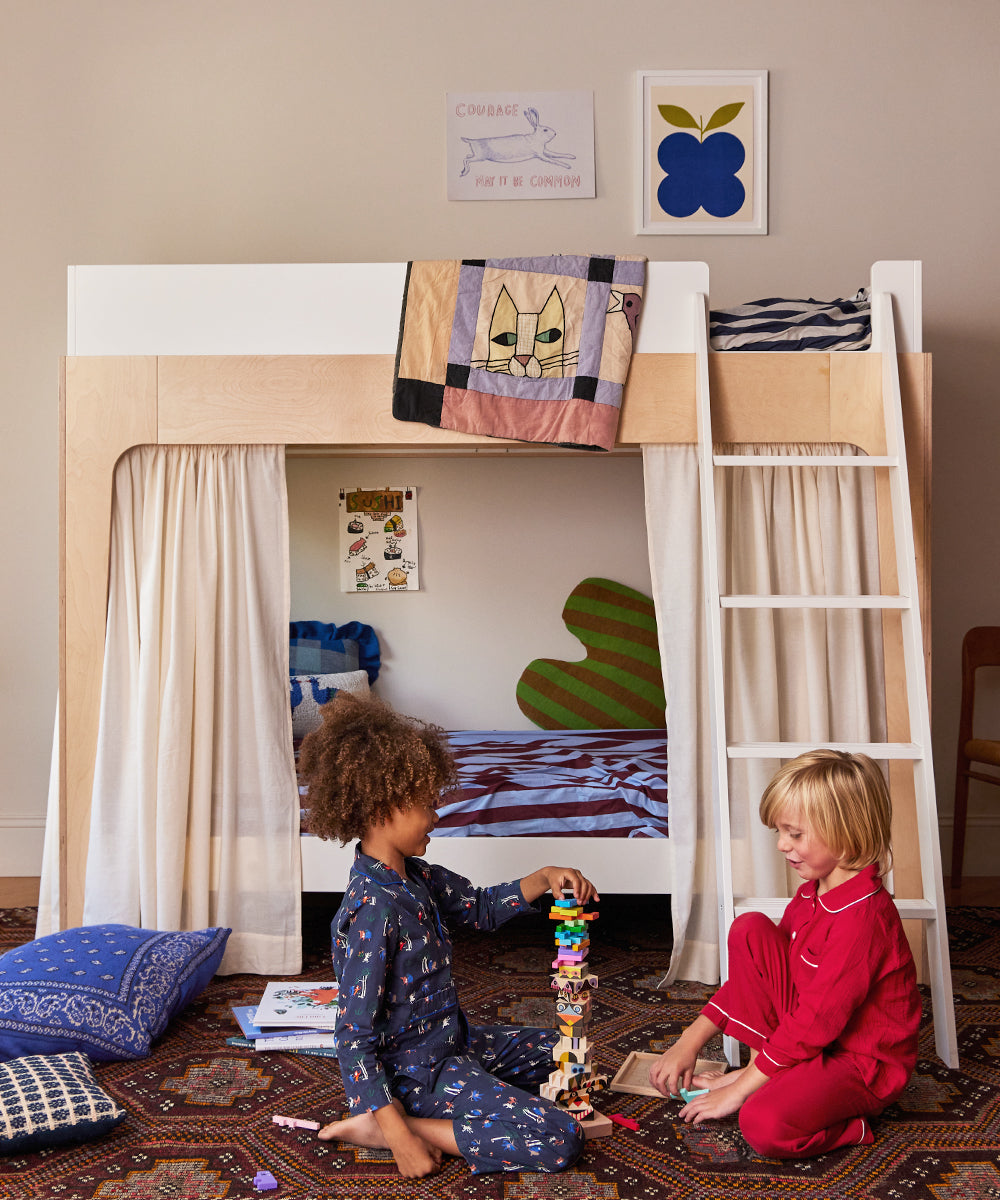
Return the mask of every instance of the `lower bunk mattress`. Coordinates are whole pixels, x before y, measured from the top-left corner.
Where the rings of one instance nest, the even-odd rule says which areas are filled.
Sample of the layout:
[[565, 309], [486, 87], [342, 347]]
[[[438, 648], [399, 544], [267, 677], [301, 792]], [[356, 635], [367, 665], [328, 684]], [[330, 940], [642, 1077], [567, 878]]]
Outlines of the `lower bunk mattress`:
[[[663, 729], [636, 730], [451, 731], [448, 736], [458, 766], [459, 787], [442, 798], [434, 837], [535, 837], [666, 838], [668, 831], [667, 775], [667, 732]], [[307, 809], [303, 821], [307, 830]]]

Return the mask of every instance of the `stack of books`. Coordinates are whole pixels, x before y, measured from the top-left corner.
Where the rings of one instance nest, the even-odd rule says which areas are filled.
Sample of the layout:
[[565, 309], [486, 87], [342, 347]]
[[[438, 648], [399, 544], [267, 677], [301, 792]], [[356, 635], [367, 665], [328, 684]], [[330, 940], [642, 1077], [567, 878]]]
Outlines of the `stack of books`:
[[334, 1028], [339, 1005], [339, 990], [337, 982], [269, 982], [258, 1005], [233, 1006], [232, 1010], [241, 1030], [241, 1035], [227, 1038], [227, 1044], [259, 1051], [278, 1051], [336, 1057]]

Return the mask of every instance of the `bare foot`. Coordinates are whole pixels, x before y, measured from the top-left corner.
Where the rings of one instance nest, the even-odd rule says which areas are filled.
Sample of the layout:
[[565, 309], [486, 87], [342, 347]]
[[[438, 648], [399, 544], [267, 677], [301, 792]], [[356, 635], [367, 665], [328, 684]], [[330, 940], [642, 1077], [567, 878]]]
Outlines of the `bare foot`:
[[704, 1089], [712, 1091], [729, 1086], [739, 1078], [745, 1068], [739, 1068], [732, 1071], [710, 1071], [695, 1075], [692, 1080], [692, 1090]]
[[317, 1136], [319, 1140], [338, 1140], [350, 1144], [370, 1148], [389, 1149], [388, 1145], [376, 1118], [374, 1112], [367, 1112], [327, 1124], [318, 1131]]

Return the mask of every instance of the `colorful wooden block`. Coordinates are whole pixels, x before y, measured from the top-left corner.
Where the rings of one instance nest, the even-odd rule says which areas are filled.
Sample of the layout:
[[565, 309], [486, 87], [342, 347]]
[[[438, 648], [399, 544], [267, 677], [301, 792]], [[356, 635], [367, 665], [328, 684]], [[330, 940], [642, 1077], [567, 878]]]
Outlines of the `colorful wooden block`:
[[[601, 1091], [607, 1085], [607, 1075], [596, 1075], [591, 1060], [591, 1044], [588, 1034], [591, 1012], [589, 989], [597, 987], [598, 977], [589, 972], [587, 961], [590, 943], [588, 922], [598, 914], [584, 912], [582, 906], [573, 904], [567, 898], [561, 903], [555, 902], [549, 916], [559, 921], [553, 933], [557, 958], [552, 963], [551, 987], [555, 990], [556, 1027], [560, 1036], [552, 1051], [553, 1063], [557, 1064], [540, 1091], [542, 1095], [573, 1111], [584, 1126], [590, 1125], [596, 1116], [591, 1105], [591, 1092]], [[612, 1124], [604, 1118], [599, 1119], [610, 1129]]]
[[588, 992], [574, 993], [569, 991], [568, 994], [561, 993], [556, 997], [556, 1014], [564, 1014], [568, 1017], [585, 1018], [589, 1017], [591, 1010], [591, 997]]
[[614, 1130], [614, 1123], [605, 1115], [595, 1110], [591, 1115], [580, 1122], [587, 1140], [611, 1135]]
[[599, 985], [598, 975], [588, 974], [584, 975], [582, 970], [577, 970], [573, 975], [563, 972], [557, 973], [551, 976], [552, 981], [550, 986], [553, 990], [568, 991], [578, 994], [586, 988], [596, 989]]

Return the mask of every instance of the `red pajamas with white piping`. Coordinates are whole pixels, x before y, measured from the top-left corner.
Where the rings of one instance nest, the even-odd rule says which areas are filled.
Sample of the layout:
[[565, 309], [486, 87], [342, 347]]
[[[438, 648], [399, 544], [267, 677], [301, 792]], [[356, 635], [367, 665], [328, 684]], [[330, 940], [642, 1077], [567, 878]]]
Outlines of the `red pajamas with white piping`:
[[779, 1158], [807, 1157], [852, 1144], [869, 1144], [874, 1140], [870, 1120], [901, 1093], [915, 1065], [921, 1009], [913, 962], [894, 903], [882, 887], [875, 865], [820, 896], [815, 880], [802, 885], [788, 905], [778, 927], [762, 914], [744, 914], [733, 923], [729, 935], [729, 977], [702, 1012], [726, 1033], [758, 1051], [754, 1065], [769, 1078], [740, 1108], [740, 1127], [751, 1146], [763, 1155]]

